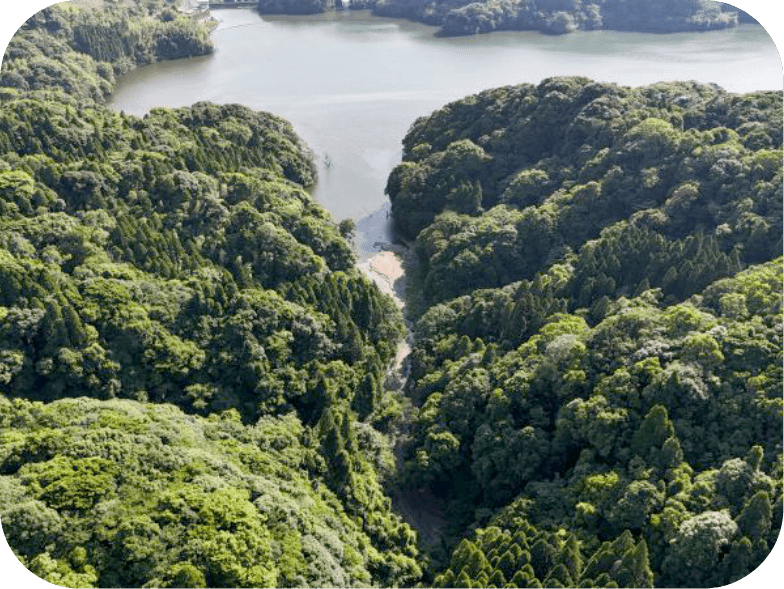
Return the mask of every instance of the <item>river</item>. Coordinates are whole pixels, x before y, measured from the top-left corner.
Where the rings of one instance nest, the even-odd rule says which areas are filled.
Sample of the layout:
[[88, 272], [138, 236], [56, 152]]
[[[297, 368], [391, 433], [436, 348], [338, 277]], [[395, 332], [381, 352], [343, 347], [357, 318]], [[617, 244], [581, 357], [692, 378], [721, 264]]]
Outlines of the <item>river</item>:
[[402, 138], [414, 120], [453, 100], [486, 88], [525, 82], [537, 83], [548, 76], [580, 74], [602, 81], [634, 85], [682, 79], [714, 82], [733, 92], [782, 88], [781, 60], [773, 42], [762, 26], [746, 25], [724, 31], [662, 35], [605, 31], [581, 32], [555, 37], [533, 32], [503, 32], [460, 38], [436, 38], [434, 28], [402, 20], [372, 17], [367, 11], [348, 11], [306, 16], [259, 16], [253, 9], [219, 9], [212, 14], [221, 22], [213, 34], [217, 52], [210, 56], [154, 64], [133, 71], [119, 80], [109, 106], [139, 116], [156, 106], [185, 106], [204, 99], [219, 103], [239, 103], [286, 117], [318, 156], [319, 180], [313, 194], [337, 219], [352, 218], [357, 224], [356, 248], [361, 261], [366, 264], [392, 241], [384, 188], [388, 174], [400, 160]]

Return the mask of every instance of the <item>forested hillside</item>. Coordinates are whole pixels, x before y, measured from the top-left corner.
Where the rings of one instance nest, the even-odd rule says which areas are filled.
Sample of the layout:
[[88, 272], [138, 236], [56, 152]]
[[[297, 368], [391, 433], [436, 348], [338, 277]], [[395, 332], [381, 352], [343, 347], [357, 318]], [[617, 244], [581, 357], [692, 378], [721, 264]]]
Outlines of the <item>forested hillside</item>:
[[0, 514], [9, 545], [30, 569], [53, 583], [75, 586], [405, 586], [421, 577], [415, 533], [392, 511], [381, 482], [395, 468], [387, 435], [400, 416], [399, 401], [383, 389], [387, 369], [404, 330], [399, 310], [356, 268], [353, 250], [329, 215], [305, 190], [316, 174], [311, 154], [284, 119], [237, 105], [198, 104], [182, 109], [155, 109], [143, 119], [114, 112], [99, 103], [111, 90], [115, 76], [136, 64], [209, 50], [206, 26], [186, 19], [157, 1], [103, 11], [69, 5], [53, 7], [31, 19], [13, 40], [3, 63], [0, 114]]
[[723, 12], [721, 3], [710, 0], [377, 0], [374, 12], [384, 16], [399, 16], [441, 27], [438, 32], [443, 35], [462, 35], [491, 32], [497, 30], [536, 30], [551, 34], [562, 34], [580, 30], [603, 29], [663, 33], [682, 31], [700, 31], [721, 29], [738, 25], [738, 14], [735, 8]]
[[766, 261], [782, 252], [781, 192], [782, 103], [780, 91], [733, 95], [717, 87], [690, 83], [664, 83], [635, 89], [578, 78], [556, 78], [538, 84], [493, 89], [452, 104], [414, 124], [404, 142], [404, 162], [391, 173], [387, 187], [397, 228], [408, 239], [416, 238], [426, 302], [433, 303], [473, 291], [531, 279], [557, 261], [569, 261], [574, 271], [561, 294], [569, 298], [571, 307], [600, 307], [604, 297], [614, 298], [659, 286], [667, 302], [683, 299], [748, 264]]
[[782, 93], [773, 91], [733, 96], [716, 87], [683, 82], [631, 89], [574, 77], [490, 90], [453, 103], [414, 124], [404, 141], [404, 162], [391, 173], [387, 187], [399, 232], [413, 240], [419, 266], [411, 290], [421, 316], [415, 327], [408, 392], [418, 408], [405, 449], [404, 479], [409, 489], [424, 489], [446, 506], [448, 552], [436, 553], [433, 583], [438, 586], [721, 586], [743, 577], [765, 558], [778, 537], [782, 516]]
[[344, 3], [340, 0], [259, 0], [258, 9], [263, 14], [277, 13], [292, 14], [317, 13], [335, 9], [362, 9], [371, 8], [374, 15], [404, 18], [439, 27], [438, 34], [448, 36], [486, 33], [498, 30], [535, 30], [550, 34], [564, 34], [579, 30], [594, 30], [603, 29], [662, 33], [715, 30], [736, 26], [739, 22], [755, 22], [749, 15], [730, 5], [710, 0], [353, 0]]
[[137, 66], [167, 59], [174, 59], [212, 53], [213, 47], [207, 26], [182, 15], [163, 0], [122, 0], [106, 3], [98, 9], [86, 8], [96, 2], [87, 2], [84, 7], [76, 0], [47, 8], [35, 14], [12, 38], [4, 56], [0, 76], [0, 87], [16, 88], [23, 91], [60, 89], [73, 97], [103, 99], [111, 93], [116, 77]]
[[243, 425], [236, 410], [201, 418], [187, 415], [174, 406], [118, 400], [104, 401], [83, 398], [47, 404], [0, 399], [0, 426], [3, 432], [0, 486], [3, 530], [20, 558], [31, 571], [57, 585], [76, 587], [126, 587], [141, 586], [186, 587], [365, 586], [398, 582], [395, 575], [411, 565], [403, 558], [394, 559], [395, 548], [369, 538], [363, 521], [347, 512], [342, 498], [313, 476], [313, 465], [324, 461], [316, 445], [306, 443], [307, 431], [295, 415], [262, 418], [252, 426]]

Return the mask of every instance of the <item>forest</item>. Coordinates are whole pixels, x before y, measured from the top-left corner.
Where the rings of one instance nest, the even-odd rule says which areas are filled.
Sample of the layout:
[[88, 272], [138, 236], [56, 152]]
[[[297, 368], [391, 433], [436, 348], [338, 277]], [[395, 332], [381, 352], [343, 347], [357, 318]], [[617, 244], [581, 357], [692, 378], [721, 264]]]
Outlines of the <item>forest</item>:
[[[397, 233], [412, 245], [406, 318], [413, 322], [413, 346], [402, 391], [387, 376], [406, 329], [399, 308], [356, 267], [351, 222], [337, 222], [306, 190], [317, 181], [313, 155], [285, 119], [238, 105], [196, 104], [132, 117], [104, 106], [118, 76], [141, 64], [210, 53], [209, 24], [186, 17], [162, 0], [61, 4], [38, 13], [12, 38], [0, 71], [0, 522], [18, 560], [42, 579], [66, 587], [658, 587], [725, 586], [755, 570], [778, 540], [782, 517], [782, 92], [729, 93], [714, 85], [678, 82], [631, 88], [574, 77], [493, 89], [453, 102], [414, 123], [403, 141], [403, 161], [389, 176], [387, 189]], [[437, 513], [425, 531], [400, 502], [415, 496]]]
[[404, 448], [403, 481], [444, 505], [444, 542], [432, 551], [432, 585], [448, 587], [723, 586], [743, 577], [763, 561], [778, 537], [782, 519], [782, 92], [733, 95], [715, 86], [680, 82], [630, 88], [579, 78], [552, 78], [539, 83], [492, 89], [453, 103], [414, 123], [404, 141], [404, 161], [390, 175], [387, 188], [397, 229], [412, 242], [418, 264], [412, 277], [410, 307], [417, 317], [406, 392], [417, 407]]
[[155, 109], [143, 118], [113, 112], [101, 104], [119, 74], [137, 64], [211, 50], [205, 25], [185, 19], [160, 1], [96, 10], [67, 4], [41, 11], [14, 37], [3, 62], [0, 119], [0, 513], [5, 535], [21, 562], [44, 579], [65, 586], [404, 586], [422, 577], [415, 532], [394, 513], [383, 485], [395, 468], [389, 439], [402, 412], [400, 397], [384, 391], [386, 371], [404, 331], [399, 309], [356, 268], [346, 224], [338, 224], [304, 189], [316, 180], [312, 155], [285, 120], [236, 105], [199, 104], [179, 109]]
[[711, 0], [433, 0], [352, 0], [345, 3], [341, 0], [259, 0], [258, 9], [261, 14], [309, 14], [342, 9], [371, 9], [373, 14], [380, 16], [403, 18], [438, 27], [437, 34], [441, 36], [469, 35], [500, 30], [531, 30], [556, 35], [569, 33], [578, 30], [596, 30], [600, 29], [662, 33], [718, 30], [737, 26], [739, 22], [756, 22], [750, 15], [728, 4]]

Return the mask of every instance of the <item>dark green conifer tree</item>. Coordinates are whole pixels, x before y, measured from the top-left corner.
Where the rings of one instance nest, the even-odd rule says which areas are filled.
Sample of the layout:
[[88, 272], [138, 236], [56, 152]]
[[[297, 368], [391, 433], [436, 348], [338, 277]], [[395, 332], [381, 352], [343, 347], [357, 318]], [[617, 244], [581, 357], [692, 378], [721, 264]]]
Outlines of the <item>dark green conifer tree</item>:
[[558, 553], [556, 558], [556, 562], [564, 565], [571, 579], [576, 581], [580, 578], [584, 565], [580, 549], [580, 542], [574, 534], [570, 534]]
[[767, 541], [767, 537], [771, 529], [772, 517], [772, 511], [770, 497], [766, 491], [760, 490], [751, 497], [745, 504], [736, 521], [742, 533], [750, 538], [752, 542], [756, 542], [760, 540]]
[[654, 587], [654, 577], [650, 567], [647, 545], [644, 539], [641, 539], [635, 548], [629, 550], [624, 554], [617, 572], [614, 576], [619, 586], [624, 587]]
[[631, 447], [632, 452], [642, 457], [651, 464], [655, 464], [663, 446], [668, 439], [674, 436], [674, 427], [669, 419], [667, 409], [662, 405], [656, 405], [649, 410], [632, 440]]
[[537, 578], [544, 579], [554, 564], [555, 557], [557, 553], [556, 549], [548, 542], [543, 538], [539, 538], [531, 547], [530, 553], [531, 555], [531, 563]]

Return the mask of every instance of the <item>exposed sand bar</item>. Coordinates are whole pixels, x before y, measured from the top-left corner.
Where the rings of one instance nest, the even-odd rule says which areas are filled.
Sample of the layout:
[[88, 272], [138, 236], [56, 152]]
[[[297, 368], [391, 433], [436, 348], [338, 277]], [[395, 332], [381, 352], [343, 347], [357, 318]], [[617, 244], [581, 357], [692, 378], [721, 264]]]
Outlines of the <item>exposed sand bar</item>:
[[[358, 266], [379, 288], [383, 292], [391, 296], [405, 316], [406, 277], [405, 268], [408, 251], [403, 247], [384, 244], [385, 249], [376, 253]], [[407, 320], [408, 333], [404, 341], [400, 343], [392, 370], [400, 380], [401, 386], [405, 378], [405, 360], [411, 350], [410, 345], [411, 332], [409, 323]]]
[[377, 253], [366, 261], [359, 264], [360, 269], [377, 284], [380, 290], [393, 297], [400, 308], [404, 309], [405, 277], [403, 253], [389, 250], [385, 250]]

